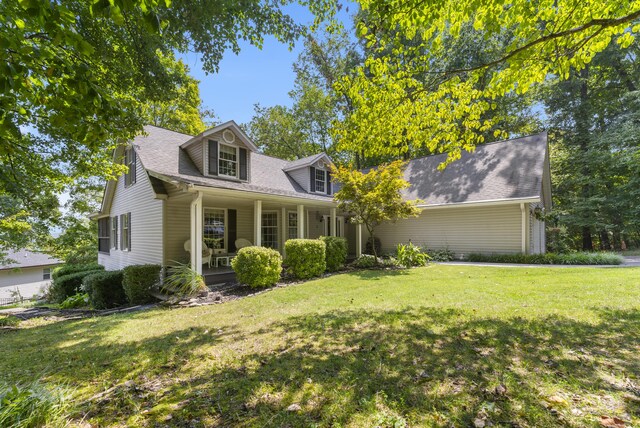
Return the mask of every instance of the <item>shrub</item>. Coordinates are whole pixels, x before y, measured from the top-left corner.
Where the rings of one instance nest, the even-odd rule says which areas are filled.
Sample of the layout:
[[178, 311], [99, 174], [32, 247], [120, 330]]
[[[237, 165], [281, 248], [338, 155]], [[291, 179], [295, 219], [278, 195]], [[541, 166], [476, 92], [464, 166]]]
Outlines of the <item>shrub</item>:
[[134, 304], [142, 304], [151, 302], [155, 300], [150, 291], [158, 286], [162, 266], [154, 264], [148, 264], [146, 265], [136, 265], [128, 266], [123, 269], [123, 279], [122, 284], [129, 303]]
[[341, 237], [324, 236], [319, 238], [326, 244], [326, 270], [333, 273], [343, 267], [346, 262], [348, 249], [346, 239]]
[[21, 322], [20, 318], [17, 317], [12, 315], [0, 315], [0, 327], [13, 327], [17, 326]]
[[52, 279], [55, 281], [59, 277], [65, 276], [73, 273], [90, 271], [105, 270], [104, 266], [97, 263], [91, 263], [87, 264], [66, 264], [60, 267], [55, 269], [52, 274]]
[[321, 275], [327, 269], [326, 258], [326, 247], [325, 242], [317, 239], [290, 239], [285, 244], [287, 272], [297, 279], [306, 279]]
[[69, 297], [62, 302], [59, 306], [62, 309], [73, 309], [86, 306], [89, 304], [89, 295], [86, 293], [78, 293]]
[[397, 249], [397, 261], [401, 266], [408, 267], [424, 266], [429, 262], [430, 258], [428, 254], [424, 253], [420, 247], [414, 245], [410, 242], [409, 244], [398, 244]]
[[57, 277], [53, 282], [49, 290], [49, 295], [51, 300], [58, 303], [62, 303], [65, 299], [78, 293], [82, 284], [84, 278], [89, 275], [100, 272], [104, 272], [103, 268], [99, 270], [81, 271]]
[[351, 264], [355, 267], [365, 269], [375, 267], [382, 263], [381, 259], [376, 260], [375, 256], [367, 254], [363, 254]]
[[263, 247], [250, 246], [242, 248], [238, 251], [237, 256], [233, 258], [231, 265], [236, 275], [238, 281], [251, 287], [263, 287], [276, 284], [280, 278], [282, 270], [282, 257], [276, 250]]
[[553, 253], [537, 254], [524, 254], [520, 253], [512, 254], [471, 254], [467, 257], [467, 261], [476, 262], [502, 263], [523, 264], [546, 264], [569, 265], [620, 265], [625, 260], [620, 256], [612, 253], [600, 252], [595, 252], [591, 253], [585, 252], [575, 252], [577, 253], [557, 254]]
[[94, 273], [85, 277], [83, 283], [83, 289], [89, 296], [89, 301], [92, 307], [99, 309], [103, 309], [115, 307], [123, 305], [127, 302], [126, 296], [122, 285], [123, 279], [123, 271], [107, 271]]
[[379, 255], [381, 252], [381, 242], [379, 238], [374, 236], [373, 240], [370, 236], [366, 243], [365, 248], [365, 253], [368, 254], [374, 254], [373, 249], [375, 244], [375, 250], [376, 250], [375, 254]]
[[47, 388], [38, 382], [27, 385], [0, 385], [0, 426], [20, 428], [48, 426], [46, 427], [67, 426], [68, 422], [67, 418], [71, 410], [69, 394], [60, 388]]
[[455, 260], [455, 254], [453, 251], [446, 249], [436, 250], [432, 250], [426, 249], [422, 251], [427, 253], [430, 257], [432, 261], [439, 262], [446, 262]]
[[168, 267], [168, 275], [164, 282], [162, 289], [169, 293], [181, 296], [189, 296], [197, 294], [207, 289], [204, 277], [196, 271], [192, 269], [190, 263], [185, 263], [173, 262], [177, 264], [173, 266]]

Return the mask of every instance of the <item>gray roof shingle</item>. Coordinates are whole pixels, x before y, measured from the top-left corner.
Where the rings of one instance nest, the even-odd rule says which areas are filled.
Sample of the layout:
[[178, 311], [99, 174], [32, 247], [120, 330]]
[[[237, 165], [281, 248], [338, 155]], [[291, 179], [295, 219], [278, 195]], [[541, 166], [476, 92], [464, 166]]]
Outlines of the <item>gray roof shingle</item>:
[[188, 135], [153, 126], [145, 126], [146, 135], [137, 136], [133, 142], [141, 162], [147, 170], [179, 181], [192, 184], [226, 189], [246, 191], [325, 201], [332, 200], [330, 196], [317, 195], [308, 193], [282, 169], [290, 165], [288, 161], [253, 152], [250, 157], [250, 183], [206, 177], [201, 174], [185, 150], [181, 149], [180, 145], [193, 138]]
[[446, 158], [446, 154], [435, 155], [413, 160], [409, 162], [405, 171], [405, 178], [412, 186], [404, 192], [406, 198], [423, 200], [425, 205], [455, 204], [494, 200], [541, 197], [547, 146], [547, 133], [540, 134], [478, 146], [473, 153], [463, 152], [461, 159], [453, 162], [440, 172], [437, 168]]
[[5, 270], [10, 269], [43, 266], [48, 266], [60, 264], [63, 262], [46, 254], [31, 251], [24, 249], [15, 251], [8, 251], [6, 258], [15, 261], [7, 264], [0, 264], [0, 270]]

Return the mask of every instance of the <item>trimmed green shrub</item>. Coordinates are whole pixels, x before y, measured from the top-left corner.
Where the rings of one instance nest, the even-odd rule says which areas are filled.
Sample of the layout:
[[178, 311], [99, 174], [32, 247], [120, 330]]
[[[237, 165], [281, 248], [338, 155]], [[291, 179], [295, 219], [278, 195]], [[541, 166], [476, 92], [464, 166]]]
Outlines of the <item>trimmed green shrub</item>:
[[306, 279], [321, 275], [326, 269], [326, 247], [325, 242], [317, 239], [291, 239], [285, 242], [285, 247], [287, 272], [297, 279]]
[[413, 267], [424, 266], [429, 262], [430, 258], [428, 254], [424, 253], [420, 247], [414, 245], [410, 242], [409, 244], [398, 244], [397, 249], [397, 260], [399, 265], [406, 267]]
[[150, 291], [158, 286], [162, 266], [154, 264], [148, 264], [146, 265], [136, 265], [128, 266], [123, 269], [123, 278], [122, 285], [128, 300], [132, 304], [142, 304], [151, 302], [155, 300]]
[[455, 260], [455, 254], [453, 251], [446, 249], [437, 250], [423, 249], [423, 251], [427, 253], [430, 257], [432, 261], [439, 262], [446, 262]]
[[162, 287], [163, 291], [180, 296], [189, 296], [197, 294], [208, 289], [203, 276], [192, 269], [190, 263], [184, 263], [174, 262], [176, 265], [168, 267], [168, 274]]
[[18, 428], [67, 426], [69, 413], [72, 411], [69, 393], [60, 388], [48, 388], [37, 382], [27, 385], [0, 385], [0, 426]]
[[54, 281], [59, 277], [65, 276], [71, 274], [79, 272], [93, 271], [104, 270], [104, 266], [97, 263], [90, 263], [88, 264], [66, 264], [60, 267], [55, 269], [52, 274], [52, 278]]
[[558, 254], [553, 253], [537, 254], [524, 254], [520, 253], [512, 254], [470, 254], [467, 258], [468, 261], [475, 262], [500, 263], [525, 264], [545, 264], [568, 265], [619, 265], [624, 261], [623, 257], [613, 253], [601, 252], [578, 252], [574, 253]]
[[62, 303], [65, 299], [78, 293], [82, 284], [84, 278], [89, 275], [99, 272], [104, 272], [103, 268], [99, 270], [81, 271], [72, 273], [55, 278], [49, 290], [49, 294], [50, 298], [53, 302]]
[[352, 263], [352, 266], [364, 269], [376, 267], [382, 264], [384, 262], [378, 258], [377, 261], [375, 256], [367, 254], [363, 254], [357, 259]]
[[89, 301], [92, 307], [99, 309], [106, 309], [124, 305], [128, 301], [122, 285], [123, 279], [123, 271], [118, 271], [107, 271], [94, 273], [85, 277], [83, 283], [83, 289], [89, 296]]
[[231, 265], [235, 273], [238, 281], [251, 287], [263, 287], [273, 285], [279, 281], [282, 270], [282, 258], [279, 252], [269, 248], [253, 246], [240, 248], [236, 257], [233, 258]]
[[73, 309], [88, 306], [89, 302], [89, 295], [86, 293], [79, 293], [74, 295], [67, 298], [59, 305], [60, 309]]
[[348, 251], [347, 241], [344, 237], [322, 236], [319, 239], [325, 243], [326, 247], [326, 271], [333, 272], [337, 271], [345, 265]]

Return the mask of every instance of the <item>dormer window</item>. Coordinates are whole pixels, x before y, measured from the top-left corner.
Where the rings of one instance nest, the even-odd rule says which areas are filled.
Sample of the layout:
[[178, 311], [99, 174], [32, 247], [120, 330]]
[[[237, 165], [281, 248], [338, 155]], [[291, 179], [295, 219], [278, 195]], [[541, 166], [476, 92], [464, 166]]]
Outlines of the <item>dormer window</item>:
[[321, 169], [316, 169], [315, 174], [315, 191], [319, 193], [326, 193], [326, 171]]
[[225, 144], [219, 144], [219, 174], [228, 177], [237, 178], [238, 167], [237, 169], [238, 158], [237, 147], [230, 146]]

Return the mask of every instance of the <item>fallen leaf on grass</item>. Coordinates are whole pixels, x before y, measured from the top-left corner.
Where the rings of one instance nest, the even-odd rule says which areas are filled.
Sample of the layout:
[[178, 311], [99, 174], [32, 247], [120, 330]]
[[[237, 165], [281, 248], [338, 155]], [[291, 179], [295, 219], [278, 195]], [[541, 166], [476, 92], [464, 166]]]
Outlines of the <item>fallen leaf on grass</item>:
[[600, 419], [600, 425], [607, 428], [625, 428], [625, 422], [617, 417], [601, 416]]

